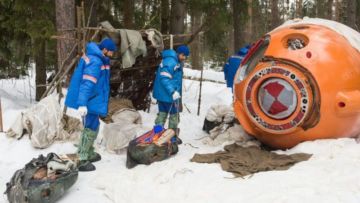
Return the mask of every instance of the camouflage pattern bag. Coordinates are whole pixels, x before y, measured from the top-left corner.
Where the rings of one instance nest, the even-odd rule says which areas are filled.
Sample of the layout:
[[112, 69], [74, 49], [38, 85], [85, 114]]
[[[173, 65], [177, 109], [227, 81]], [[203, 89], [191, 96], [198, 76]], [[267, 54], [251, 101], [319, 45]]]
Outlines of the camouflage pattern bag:
[[174, 142], [167, 142], [160, 145], [156, 144], [156, 142], [163, 134], [166, 131], [164, 130], [158, 133], [156, 133], [152, 130], [131, 141], [128, 146], [127, 152], [127, 156], [126, 167], [130, 169], [134, 167], [139, 164], [143, 164], [148, 165], [154, 162], [164, 160], [168, 158], [172, 155], [175, 155], [178, 151], [178, 145]]
[[62, 160], [59, 156], [53, 153], [49, 153], [46, 157], [42, 155], [26, 164], [24, 168], [17, 170], [11, 179], [6, 185], [6, 190], [4, 194], [6, 194], [9, 202], [12, 203], [50, 203], [54, 202], [64, 195], [67, 190], [75, 183], [78, 177], [78, 172], [75, 164], [74, 164], [69, 161]]

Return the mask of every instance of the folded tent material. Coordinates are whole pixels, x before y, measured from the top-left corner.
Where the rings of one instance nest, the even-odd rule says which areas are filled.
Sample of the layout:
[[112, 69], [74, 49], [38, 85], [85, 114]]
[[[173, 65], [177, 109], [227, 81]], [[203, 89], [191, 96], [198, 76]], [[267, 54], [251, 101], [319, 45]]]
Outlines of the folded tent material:
[[113, 32], [108, 35], [115, 41], [118, 46], [120, 45], [120, 51], [122, 59], [122, 68], [127, 68], [131, 67], [135, 64], [136, 60], [137, 57], [141, 56], [145, 57], [147, 54], [147, 49], [145, 41], [144, 41], [140, 32], [136, 30], [120, 29], [116, 29], [107, 21], [103, 22], [99, 24], [104, 28], [112, 31]]
[[232, 144], [224, 147], [225, 151], [220, 151], [215, 153], [205, 154], [195, 154], [191, 161], [191, 162], [204, 163], [220, 163], [223, 170], [229, 172], [233, 173], [237, 177], [242, 177], [259, 172], [265, 171], [280, 170], [286, 170], [294, 165], [299, 162], [308, 160], [312, 155], [304, 153], [298, 153], [289, 155], [281, 154], [277, 154], [273, 152], [267, 151], [258, 147], [243, 147], [236, 144]]

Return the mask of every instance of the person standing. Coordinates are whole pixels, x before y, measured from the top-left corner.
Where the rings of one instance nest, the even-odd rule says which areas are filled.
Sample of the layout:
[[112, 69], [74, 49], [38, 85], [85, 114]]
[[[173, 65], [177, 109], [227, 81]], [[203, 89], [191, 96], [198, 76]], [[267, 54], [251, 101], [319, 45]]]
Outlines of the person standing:
[[242, 48], [235, 54], [237, 55], [230, 56], [227, 62], [224, 66], [224, 74], [227, 86], [227, 87], [232, 88], [232, 92], [233, 90], [233, 84], [235, 75], [242, 61], [248, 52], [250, 48], [250, 46], [247, 46]]
[[100, 122], [99, 119], [100, 116], [106, 116], [108, 112], [108, 106], [110, 87], [110, 61], [109, 57], [112, 57], [117, 48], [113, 40], [109, 38], [105, 38], [98, 44], [91, 42], [86, 45], [86, 52], [81, 58], [72, 76], [68, 90], [67, 96], [65, 101], [65, 105], [71, 108], [77, 109], [82, 118], [84, 126], [78, 147], [78, 153], [80, 161], [79, 166], [79, 171], [93, 171], [97, 168], [91, 163], [101, 160], [100, 154], [96, 153], [93, 146], [98, 134]]
[[162, 51], [162, 57], [163, 59], [158, 68], [154, 84], [153, 95], [154, 98], [157, 99], [159, 112], [158, 113], [155, 121], [155, 125], [159, 125], [164, 126], [169, 114], [169, 123], [168, 128], [174, 130], [176, 135], [174, 138], [177, 144], [183, 143], [179, 137], [179, 130], [178, 125], [180, 120], [179, 115], [181, 108], [182, 85], [183, 69], [183, 63], [189, 55], [190, 51], [187, 45], [181, 45], [175, 51], [170, 49]]

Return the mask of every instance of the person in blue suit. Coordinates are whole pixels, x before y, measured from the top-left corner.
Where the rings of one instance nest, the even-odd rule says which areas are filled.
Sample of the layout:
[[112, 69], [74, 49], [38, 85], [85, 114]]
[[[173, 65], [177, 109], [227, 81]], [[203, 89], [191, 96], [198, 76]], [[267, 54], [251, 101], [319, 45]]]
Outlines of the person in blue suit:
[[110, 88], [110, 61], [109, 57], [112, 57], [117, 48], [113, 40], [109, 38], [105, 38], [98, 44], [91, 42], [86, 45], [86, 52], [81, 58], [72, 76], [65, 101], [65, 106], [72, 108], [77, 109], [83, 120], [84, 128], [82, 132], [80, 142], [78, 146], [78, 153], [80, 161], [79, 166], [79, 171], [92, 171], [96, 169], [92, 162], [101, 160], [101, 156], [94, 151], [93, 145], [97, 137], [100, 123], [99, 118], [101, 116], [106, 116], [108, 112], [108, 104]]
[[164, 126], [169, 114], [169, 124], [168, 128], [173, 129], [176, 133], [176, 142], [179, 144], [183, 143], [179, 137], [178, 139], [179, 133], [178, 125], [179, 123], [179, 113], [181, 108], [181, 104], [180, 99], [182, 95], [182, 87], [183, 67], [183, 63], [189, 55], [190, 53], [189, 47], [185, 45], [181, 45], [175, 50], [164, 50], [162, 53], [162, 57], [163, 59], [159, 66], [157, 70], [155, 81], [154, 83], [153, 96], [158, 102], [158, 111], [157, 117], [155, 121], [155, 125], [159, 125]]
[[248, 52], [250, 48], [250, 46], [248, 46], [241, 48], [237, 53], [237, 54], [230, 57], [229, 58], [227, 62], [224, 66], [224, 73], [227, 86], [227, 87], [232, 88], [232, 92], [233, 90], [233, 84], [235, 75], [242, 61]]

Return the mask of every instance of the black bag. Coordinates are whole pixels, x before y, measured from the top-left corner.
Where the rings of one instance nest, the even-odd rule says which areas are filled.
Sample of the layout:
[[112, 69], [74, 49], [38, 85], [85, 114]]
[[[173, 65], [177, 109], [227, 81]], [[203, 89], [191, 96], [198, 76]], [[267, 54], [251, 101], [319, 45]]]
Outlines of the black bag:
[[54, 171], [54, 175], [51, 177], [46, 177], [39, 179], [35, 178], [40, 172], [42, 169], [46, 174], [48, 169], [47, 166], [50, 161], [55, 162], [61, 164], [65, 164], [68, 162], [59, 158], [59, 156], [54, 153], [50, 153], [45, 157], [42, 155], [26, 164], [24, 168], [16, 171], [10, 181], [6, 185], [6, 190], [4, 194], [7, 194], [8, 200], [11, 203], [50, 203], [54, 202], [64, 195], [67, 190], [75, 183], [78, 177], [78, 172], [75, 166], [71, 168], [71, 169], [67, 171], [57, 170]]
[[178, 145], [174, 142], [169, 142], [159, 146], [159, 145], [153, 143], [153, 139], [158, 135], [152, 130], [137, 138], [131, 141], [130, 142], [127, 149], [127, 156], [126, 167], [130, 169], [134, 167], [139, 164], [143, 164], [148, 165], [154, 162], [164, 160], [178, 152]]
[[208, 133], [209, 134], [211, 130], [220, 125], [221, 123], [222, 122], [210, 121], [205, 118], [202, 130]]

